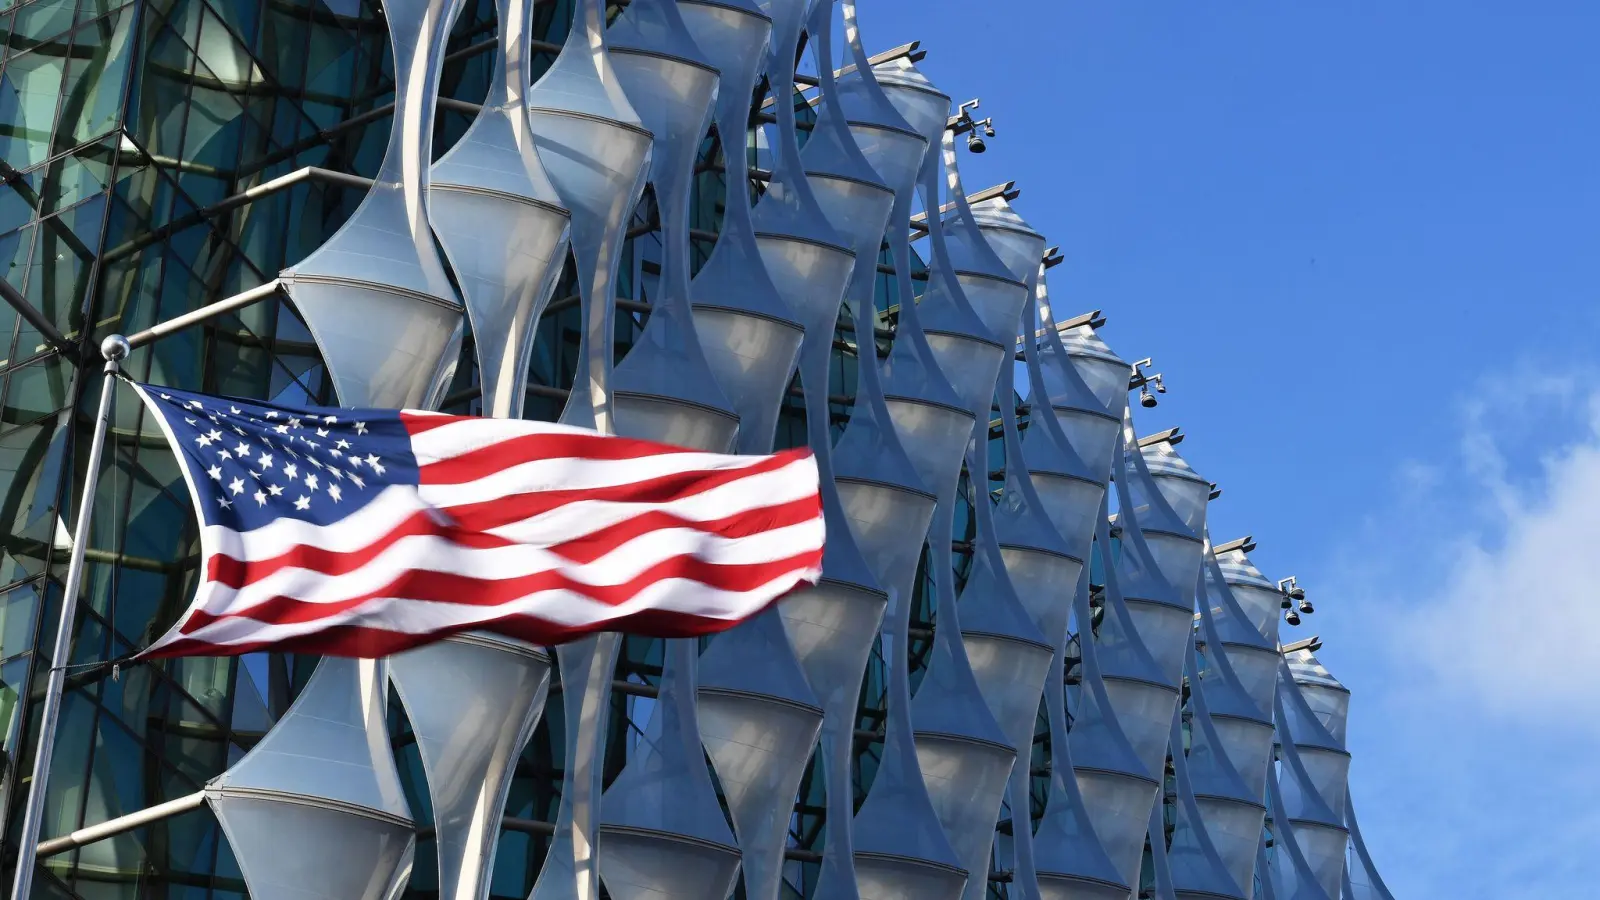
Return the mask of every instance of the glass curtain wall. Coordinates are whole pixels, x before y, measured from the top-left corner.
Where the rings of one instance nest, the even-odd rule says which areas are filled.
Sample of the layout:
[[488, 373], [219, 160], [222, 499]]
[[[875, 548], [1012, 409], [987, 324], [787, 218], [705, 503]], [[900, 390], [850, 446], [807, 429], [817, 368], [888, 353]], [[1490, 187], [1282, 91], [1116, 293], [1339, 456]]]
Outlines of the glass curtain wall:
[[[268, 281], [334, 233], [361, 200], [361, 190], [312, 177], [245, 202], [239, 195], [309, 167], [370, 177], [377, 171], [389, 133], [395, 84], [380, 3], [372, 0], [0, 0], [0, 279], [50, 327], [41, 331], [10, 302], [0, 304], [0, 836], [13, 860], [65, 570], [99, 381], [98, 341], [111, 332], [131, 333]], [[194, 792], [259, 740], [307, 681], [316, 659], [267, 653], [232, 659], [187, 659], [115, 670], [108, 662], [144, 647], [176, 617], [195, 587], [199, 535], [171, 452], [130, 391], [120, 392], [99, 488], [73, 647], [43, 831], [51, 837]], [[273, 298], [136, 350], [125, 369], [136, 380], [243, 397], [336, 405], [319, 353], [304, 323], [287, 303]], [[204, 808], [47, 860], [38, 896], [98, 900], [244, 898], [244, 882], [212, 815]], [[507, 811], [491, 895], [509, 900], [527, 897], [544, 855], [562, 784], [560, 686], [555, 684], [541, 724], [519, 764]], [[441, 155], [463, 132], [487, 91], [496, 26], [492, 0], [469, 0], [451, 35], [434, 150]], [[569, 269], [539, 325], [527, 406], [529, 418], [555, 419], [573, 380], [579, 329], [577, 290]], [[614, 778], [649, 720], [662, 663], [660, 641], [629, 638], [619, 660], [606, 771]], [[616, 356], [620, 361], [648, 318], [662, 243], [649, 195], [636, 210], [619, 278]], [[438, 896], [427, 794], [415, 744], [398, 702], [391, 702], [394, 744], [421, 831], [408, 897]], [[702, 146], [692, 219], [695, 263], [704, 262], [714, 244], [724, 209], [723, 156], [731, 146], [713, 131]], [[825, 831], [820, 773], [807, 773], [793, 822], [793, 858], [808, 884]], [[854, 400], [858, 337], [845, 316], [836, 335], [830, 385], [832, 425], [841, 432]], [[883, 664], [879, 659], [863, 685], [858, 799], [871, 783], [882, 726]], [[571, 22], [571, 0], [539, 0], [534, 4], [535, 78], [552, 62]], [[750, 129], [733, 148], [751, 158], [754, 196], [764, 189], [762, 126], [773, 121], [771, 92], [753, 98]], [[896, 276], [886, 250], [879, 260], [877, 349], [886, 353], [896, 318]], [[470, 334], [444, 409], [459, 414], [480, 411]], [[923, 572], [914, 617], [919, 669], [931, 643], [934, 574]], [[804, 409], [796, 383], [778, 427], [778, 447], [804, 444]], [[970, 511], [957, 523], [958, 583], [965, 575], [972, 529]], [[785, 85], [776, 95], [796, 105], [802, 130], [815, 118], [804, 91]], [[917, 293], [927, 273], [913, 261]]]

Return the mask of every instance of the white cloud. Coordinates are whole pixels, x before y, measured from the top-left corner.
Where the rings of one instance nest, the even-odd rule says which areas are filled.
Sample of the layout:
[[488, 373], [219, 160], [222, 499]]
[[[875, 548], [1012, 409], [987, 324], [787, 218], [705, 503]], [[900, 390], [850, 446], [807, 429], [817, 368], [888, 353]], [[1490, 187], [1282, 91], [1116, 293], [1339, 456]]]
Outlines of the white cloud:
[[1487, 900], [1536, 896], [1546, 900], [1590, 898], [1600, 871], [1592, 836], [1600, 827], [1600, 778], [1594, 774], [1591, 746], [1600, 732], [1600, 466], [1600, 387], [1600, 380], [1526, 367], [1470, 385], [1430, 453], [1397, 463], [1388, 497], [1310, 580], [1328, 600], [1314, 622], [1328, 643], [1321, 656], [1352, 689], [1352, 789], [1369, 845], [1395, 896]]
[[[1461, 491], [1481, 502], [1457, 507], [1454, 531], [1437, 534], [1444, 562], [1433, 590], [1425, 590], [1415, 614], [1402, 616], [1400, 634], [1412, 655], [1421, 647], [1440, 688], [1478, 698], [1490, 715], [1545, 725], [1600, 729], [1600, 691], [1594, 690], [1600, 667], [1600, 392], [1582, 395], [1580, 379], [1541, 375], [1534, 379], [1497, 379], [1465, 405], [1459, 445], [1461, 479], [1446, 479], [1433, 489]], [[1577, 421], [1577, 435], [1562, 442], [1557, 436]]]

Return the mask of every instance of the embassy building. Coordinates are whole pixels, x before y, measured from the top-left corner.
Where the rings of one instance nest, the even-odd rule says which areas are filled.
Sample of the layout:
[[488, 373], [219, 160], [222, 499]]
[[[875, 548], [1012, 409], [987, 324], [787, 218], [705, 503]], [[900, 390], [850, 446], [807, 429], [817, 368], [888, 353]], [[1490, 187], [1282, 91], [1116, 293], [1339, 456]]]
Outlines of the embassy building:
[[[915, 43], [869, 56], [848, 0], [0, 0], [0, 719], [0, 834], [6, 883], [17, 868], [50, 668], [63, 667], [66, 687], [42, 800], [32, 898], [651, 900], [1040, 900], [1163, 899], [1388, 900], [1348, 798], [1347, 691], [1283, 625], [1312, 610], [1293, 579], [1268, 579], [1247, 559], [1251, 540], [1211, 541], [1205, 517], [1216, 490], [1179, 456], [1177, 429], [1140, 438], [1133, 415], [1154, 404], [1161, 376], [1124, 361], [1100, 339], [1101, 315], [1053, 309], [1045, 281], [1058, 256], [1012, 207], [1014, 186], [965, 191], [957, 150], [979, 151], [994, 129], [918, 73]], [[377, 662], [272, 654], [128, 663], [183, 612], [198, 581], [198, 527], [173, 453], [130, 389], [116, 391], [85, 547], [74, 547], [102, 378], [101, 340], [129, 335], [128, 377], [156, 385], [291, 404], [369, 406], [555, 420], [724, 453], [810, 445], [818, 459], [829, 530], [823, 580], [728, 633], [694, 641], [603, 635], [553, 649], [468, 634]], [[65, 598], [67, 559], [78, 548], [87, 560], [78, 596]], [[64, 599], [77, 609], [65, 658], [54, 658]]]

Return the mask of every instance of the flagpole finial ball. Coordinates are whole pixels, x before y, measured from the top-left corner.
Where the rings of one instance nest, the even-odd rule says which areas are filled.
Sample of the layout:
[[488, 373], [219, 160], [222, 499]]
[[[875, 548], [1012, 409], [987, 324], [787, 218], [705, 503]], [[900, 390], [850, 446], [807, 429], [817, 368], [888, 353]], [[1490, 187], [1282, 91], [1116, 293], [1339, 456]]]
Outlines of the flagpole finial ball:
[[105, 359], [109, 361], [120, 361], [125, 359], [130, 355], [132, 348], [127, 338], [119, 334], [113, 334], [108, 336], [102, 341], [100, 349]]

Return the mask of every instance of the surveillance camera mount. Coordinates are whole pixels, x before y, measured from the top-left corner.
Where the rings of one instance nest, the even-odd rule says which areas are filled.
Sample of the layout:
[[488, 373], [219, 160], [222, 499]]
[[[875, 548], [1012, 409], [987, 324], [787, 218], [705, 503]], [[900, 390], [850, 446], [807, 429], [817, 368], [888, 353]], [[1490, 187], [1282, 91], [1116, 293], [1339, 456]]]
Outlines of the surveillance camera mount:
[[970, 111], [980, 106], [980, 98], [975, 98], [959, 105], [956, 115], [947, 120], [946, 128], [957, 135], [970, 133], [969, 145], [974, 138], [980, 147], [983, 141], [979, 136], [994, 137], [996, 133], [992, 123], [992, 117], [975, 120]]
[[1149, 396], [1149, 387], [1153, 385], [1156, 393], [1164, 394], [1167, 390], [1164, 383], [1164, 377], [1162, 373], [1155, 373], [1146, 371], [1153, 366], [1153, 358], [1144, 358], [1134, 363], [1130, 375], [1129, 390], [1141, 389], [1141, 404], [1154, 407], [1155, 403], [1146, 401], [1144, 397]]

